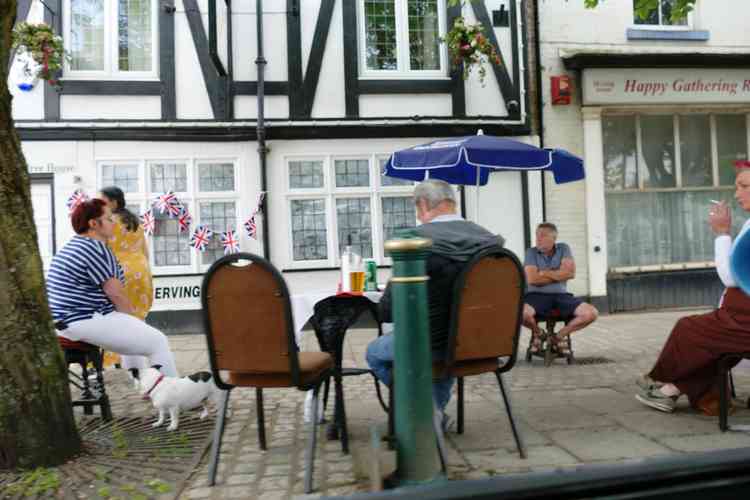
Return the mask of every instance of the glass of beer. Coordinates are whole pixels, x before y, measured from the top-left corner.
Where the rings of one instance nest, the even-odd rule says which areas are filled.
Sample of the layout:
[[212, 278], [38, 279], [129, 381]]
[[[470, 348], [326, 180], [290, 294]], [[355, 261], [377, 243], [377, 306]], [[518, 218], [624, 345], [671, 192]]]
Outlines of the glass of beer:
[[350, 284], [352, 292], [363, 292], [365, 283], [365, 274], [364, 270], [358, 269], [350, 272]]

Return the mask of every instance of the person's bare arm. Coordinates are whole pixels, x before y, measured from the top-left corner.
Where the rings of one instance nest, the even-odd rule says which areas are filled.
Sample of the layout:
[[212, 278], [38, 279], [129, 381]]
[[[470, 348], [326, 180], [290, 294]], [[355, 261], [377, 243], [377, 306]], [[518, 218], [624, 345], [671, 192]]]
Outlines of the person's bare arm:
[[528, 265], [524, 267], [527, 283], [531, 285], [540, 286], [556, 282], [555, 280], [543, 274], [546, 271], [539, 271], [538, 266]]
[[560, 268], [557, 270], [545, 270], [541, 272], [543, 277], [546, 277], [556, 282], [563, 282], [575, 278], [575, 261], [571, 258], [567, 257], [562, 259]]
[[116, 311], [128, 314], [133, 314], [134, 310], [131, 302], [125, 294], [124, 288], [121, 282], [115, 278], [111, 278], [102, 285], [103, 290], [113, 304]]

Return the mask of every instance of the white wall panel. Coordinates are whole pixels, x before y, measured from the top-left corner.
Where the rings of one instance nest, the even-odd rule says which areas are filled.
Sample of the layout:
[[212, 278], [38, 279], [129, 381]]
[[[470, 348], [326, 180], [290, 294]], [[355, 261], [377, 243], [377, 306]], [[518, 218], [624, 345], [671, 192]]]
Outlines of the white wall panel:
[[[40, 120], [44, 118], [44, 86], [49, 84], [43, 80], [39, 80], [31, 92], [20, 91], [15, 84], [14, 86], [12, 76], [9, 80], [9, 91], [13, 97], [12, 104], [12, 113], [14, 120]], [[43, 12], [44, 8], [40, 2], [32, 2], [27, 19], [30, 22], [38, 23], [43, 21]], [[9, 73], [10, 76], [18, 69], [16, 60], [14, 60]]]
[[75, 119], [157, 119], [161, 118], [161, 98], [157, 96], [122, 96], [88, 95], [61, 95], [60, 100], [60, 112], [62, 120]]
[[[274, 118], [288, 118], [289, 114], [289, 100], [287, 96], [266, 96], [264, 106], [265, 118], [269, 119]], [[238, 119], [257, 119], [257, 96], [237, 96], [234, 101], [235, 105], [235, 117]]]
[[[316, 118], [341, 117], [346, 115], [345, 94], [345, 87], [343, 67], [343, 35], [341, 2], [336, 2], [334, 9], [327, 41], [322, 63], [321, 70], [311, 115]], [[310, 6], [305, 6], [306, 13]]]
[[365, 117], [410, 117], [415, 115], [424, 116], [443, 116], [450, 117], [452, 112], [452, 100], [451, 95], [438, 94], [374, 95], [361, 95], [359, 100], [360, 116]]
[[178, 13], [175, 17], [175, 31], [176, 101], [178, 119], [210, 119], [214, 117], [192, 38], [186, 16]]

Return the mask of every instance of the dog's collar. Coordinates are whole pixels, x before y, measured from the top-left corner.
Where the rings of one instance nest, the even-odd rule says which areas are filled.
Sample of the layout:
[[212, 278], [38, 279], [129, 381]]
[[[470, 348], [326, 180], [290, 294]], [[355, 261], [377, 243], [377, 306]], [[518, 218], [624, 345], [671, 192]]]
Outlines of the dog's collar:
[[146, 400], [150, 399], [150, 395], [151, 393], [156, 387], [164, 378], [165, 376], [164, 374], [160, 374], [160, 375], [155, 382], [151, 388], [144, 394], [143, 399]]

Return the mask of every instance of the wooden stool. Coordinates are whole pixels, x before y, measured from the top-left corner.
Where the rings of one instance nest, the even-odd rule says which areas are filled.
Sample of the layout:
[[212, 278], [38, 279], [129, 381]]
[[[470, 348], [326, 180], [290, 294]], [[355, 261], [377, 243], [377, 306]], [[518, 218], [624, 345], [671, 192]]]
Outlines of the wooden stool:
[[556, 358], [565, 358], [568, 364], [574, 364], [575, 360], [573, 352], [573, 346], [570, 334], [567, 339], [569, 349], [569, 353], [562, 353], [556, 348], [552, 340], [555, 335], [555, 327], [558, 322], [562, 322], [566, 324], [573, 319], [573, 316], [563, 317], [558, 309], [552, 309], [545, 315], [536, 315], [535, 318], [537, 324], [544, 322], [546, 327], [542, 331], [541, 338], [541, 348], [536, 352], [532, 352], [533, 340], [533, 334], [530, 340], [526, 355], [526, 361], [530, 362], [533, 356], [544, 357], [545, 362], [545, 366], [549, 366]]
[[[66, 363], [68, 367], [69, 379], [72, 384], [82, 391], [79, 399], [72, 398], [72, 406], [82, 406], [85, 415], [93, 415], [93, 406], [99, 406], [102, 419], [107, 422], [112, 419], [110, 403], [106, 393], [102, 371], [102, 363], [103, 357], [101, 347], [83, 342], [74, 341], [58, 335], [58, 340], [64, 354]], [[93, 385], [88, 378], [91, 371], [88, 367], [89, 363], [93, 365], [93, 371], [96, 377]], [[78, 364], [81, 368], [81, 376], [70, 369], [70, 364]]]

